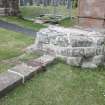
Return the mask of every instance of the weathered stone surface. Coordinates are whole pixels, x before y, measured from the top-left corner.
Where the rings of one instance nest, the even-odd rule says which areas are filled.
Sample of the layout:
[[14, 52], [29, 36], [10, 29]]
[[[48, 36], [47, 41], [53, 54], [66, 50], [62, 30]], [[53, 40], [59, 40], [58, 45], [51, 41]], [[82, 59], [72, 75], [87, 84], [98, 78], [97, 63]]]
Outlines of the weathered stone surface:
[[98, 55], [100, 56], [96, 56], [94, 57], [92, 62], [97, 65], [100, 66], [98, 65], [103, 65], [105, 59], [104, 55]]
[[[78, 65], [83, 67], [85, 65], [89, 66], [89, 63], [94, 61], [92, 59], [96, 56], [104, 55], [105, 53], [105, 44], [104, 46], [105, 38], [105, 34], [99, 31], [93, 30], [82, 29], [72, 28], [66, 28], [50, 26], [50, 27], [47, 28], [39, 31], [37, 34], [36, 42], [35, 44], [35, 48], [32, 48], [41, 51], [44, 53], [52, 55], [58, 57], [78, 57], [76, 58], [81, 57], [83, 59], [85, 59]], [[77, 65], [77, 63], [75, 59], [73, 65], [74, 63], [76, 67]], [[100, 60], [101, 59], [97, 59], [98, 61], [96, 62], [100, 62]], [[91, 59], [91, 61], [87, 61], [87, 59]], [[92, 67], [94, 65], [95, 68], [95, 66], [93, 63], [91, 66]], [[97, 67], [99, 65], [97, 64], [96, 64]], [[68, 63], [70, 64], [70, 62]], [[72, 61], [71, 63], [72, 65]]]
[[68, 57], [66, 60], [67, 64], [71, 65], [72, 66], [77, 66], [77, 67], [81, 65], [82, 58], [80, 57]]
[[105, 44], [105, 38], [102, 37], [97, 40], [97, 45], [100, 46], [104, 44]]
[[60, 54], [63, 56], [74, 57], [81, 57], [84, 53], [84, 48], [80, 47], [69, 47], [71, 48], [66, 48], [62, 49]]
[[86, 47], [84, 48], [84, 52], [83, 56], [86, 57], [86, 58], [95, 56], [96, 52], [96, 48], [94, 47]]
[[55, 57], [47, 55], [43, 55], [43, 56], [39, 58], [34, 60], [34, 62], [38, 62], [39, 63], [44, 67], [52, 63], [55, 59]]
[[102, 46], [98, 46], [96, 49], [96, 55], [104, 55], [105, 53], [105, 46], [104, 45]]
[[[4, 15], [7, 16], [20, 16], [19, 5], [19, 0], [0, 0], [0, 7], [4, 9]], [[1, 13], [0, 15], [2, 15]]]
[[0, 97], [1, 97], [6, 94], [6, 93], [17, 85], [21, 83], [22, 79], [20, 76], [12, 74], [13, 73], [6, 72], [5, 73], [1, 73], [0, 76]]
[[97, 65], [92, 62], [83, 62], [82, 66], [80, 67], [84, 68], [88, 69], [86, 68], [93, 69], [97, 68]]
[[0, 74], [0, 97], [2, 97], [4, 95], [19, 84], [23, 83], [28, 79], [29, 79], [34, 75], [39, 72], [45, 70], [42, 68], [46, 68], [44, 67], [51, 63], [55, 60], [55, 57], [54, 57], [47, 55], [43, 55], [45, 56], [41, 56], [41, 57], [30, 62], [27, 62], [27, 64], [23, 63], [16, 66], [8, 70], [7, 72]]

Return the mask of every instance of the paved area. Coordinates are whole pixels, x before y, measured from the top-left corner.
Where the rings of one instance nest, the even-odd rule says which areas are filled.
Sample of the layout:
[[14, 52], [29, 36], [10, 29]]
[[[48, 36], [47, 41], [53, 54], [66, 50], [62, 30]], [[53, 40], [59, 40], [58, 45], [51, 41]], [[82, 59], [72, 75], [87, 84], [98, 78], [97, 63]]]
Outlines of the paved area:
[[36, 35], [36, 31], [31, 29], [24, 28], [20, 26], [10, 23], [6, 22], [0, 20], [0, 27], [3, 28], [17, 32], [18, 32], [28, 35], [35, 36]]

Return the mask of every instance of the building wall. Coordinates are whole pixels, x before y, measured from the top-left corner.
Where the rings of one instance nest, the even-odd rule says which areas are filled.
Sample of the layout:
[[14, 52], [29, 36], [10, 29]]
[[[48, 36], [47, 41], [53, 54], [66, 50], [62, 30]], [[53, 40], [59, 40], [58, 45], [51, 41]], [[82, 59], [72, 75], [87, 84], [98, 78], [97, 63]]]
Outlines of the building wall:
[[81, 26], [90, 27], [102, 28], [105, 27], [105, 0], [79, 0], [79, 4], [78, 2], [79, 6], [79, 23]]

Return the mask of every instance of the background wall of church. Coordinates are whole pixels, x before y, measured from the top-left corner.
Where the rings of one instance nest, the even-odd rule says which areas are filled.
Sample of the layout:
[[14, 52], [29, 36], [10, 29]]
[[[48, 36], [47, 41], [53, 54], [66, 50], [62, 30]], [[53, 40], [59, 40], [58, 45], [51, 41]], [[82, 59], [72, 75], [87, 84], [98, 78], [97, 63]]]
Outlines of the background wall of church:
[[79, 4], [78, 2], [79, 6], [79, 24], [83, 26], [92, 27], [96, 27], [101, 28], [105, 27], [105, 0], [79, 0]]

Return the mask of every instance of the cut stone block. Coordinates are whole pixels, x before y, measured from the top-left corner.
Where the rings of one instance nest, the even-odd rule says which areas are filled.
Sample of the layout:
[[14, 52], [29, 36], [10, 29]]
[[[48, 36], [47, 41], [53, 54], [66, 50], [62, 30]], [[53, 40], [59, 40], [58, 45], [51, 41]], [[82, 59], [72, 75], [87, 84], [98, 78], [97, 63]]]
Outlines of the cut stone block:
[[87, 57], [86, 58], [95, 56], [96, 52], [96, 48], [94, 47], [84, 47], [84, 52], [83, 56]]
[[105, 58], [104, 55], [99, 55], [94, 57], [92, 62], [97, 65], [98, 65], [98, 66], [103, 64], [105, 59], [103, 58]]
[[90, 38], [84, 37], [76, 37], [78, 38], [73, 38], [69, 39], [71, 40], [71, 46], [74, 47], [88, 47], [92, 45], [93, 43], [93, 42]]
[[[50, 64], [55, 60], [55, 57], [49, 55], [45, 55], [37, 59], [33, 60], [33, 63], [30, 65], [34, 67], [34, 65], [37, 65], [37, 64], [44, 67]], [[34, 63], [35, 62], [35, 63]]]
[[20, 76], [16, 75], [12, 74], [14, 73], [4, 72], [6, 73], [1, 73], [0, 76], [0, 97], [1, 97], [7, 93], [9, 91], [19, 84], [21, 83], [22, 79]]
[[103, 38], [99, 38], [97, 41], [97, 45], [100, 46], [104, 45], [105, 43], [105, 38], [101, 37]]
[[[14, 67], [9, 70], [12, 74], [20, 76], [17, 74], [20, 74], [21, 78], [23, 75], [24, 81], [25, 81], [30, 78], [35, 74], [39, 71], [38, 70], [42, 69], [41, 68], [41, 66], [37, 66], [39, 65], [33, 67], [31, 66], [26, 65], [28, 64], [23, 63]], [[21, 75], [22, 75], [22, 76], [21, 77]]]
[[70, 66], [75, 66], [79, 67], [81, 64], [82, 58], [80, 57], [68, 57], [66, 60], [67, 64], [72, 65]]
[[28, 79], [29, 79], [34, 75], [40, 71], [44, 70], [43, 69], [43, 67], [44, 67], [51, 63], [55, 60], [55, 57], [49, 56], [50, 55], [45, 55], [39, 58], [32, 61], [34, 62], [30, 62], [27, 64], [23, 63], [16, 66], [8, 70], [7, 72], [0, 74], [0, 97], [1, 97], [11, 90], [12, 89], [19, 84], [21, 84], [23, 81], [23, 83]]
[[82, 66], [80, 67], [88, 69], [89, 67], [89, 69], [93, 69], [97, 68], [97, 65], [92, 62], [83, 62]]
[[96, 55], [104, 55], [105, 53], [105, 46], [104, 45], [102, 46], [97, 47], [96, 51]]
[[67, 48], [60, 48], [60, 53], [59, 54], [63, 56], [72, 57], [81, 57], [82, 54], [83, 56], [84, 50], [84, 49], [80, 47], [71, 47]]

